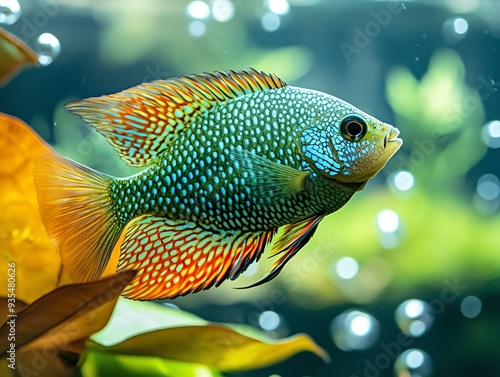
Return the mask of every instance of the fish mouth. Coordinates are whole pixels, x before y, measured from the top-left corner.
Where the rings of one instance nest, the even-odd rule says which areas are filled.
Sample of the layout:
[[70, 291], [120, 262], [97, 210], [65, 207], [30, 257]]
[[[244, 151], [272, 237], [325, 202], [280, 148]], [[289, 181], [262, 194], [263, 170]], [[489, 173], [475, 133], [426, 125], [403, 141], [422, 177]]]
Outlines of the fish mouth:
[[388, 144], [396, 142], [400, 145], [402, 144], [402, 139], [398, 137], [400, 133], [400, 131], [395, 127], [391, 127], [391, 128], [384, 137], [382, 141], [382, 145], [383, 149], [386, 149]]

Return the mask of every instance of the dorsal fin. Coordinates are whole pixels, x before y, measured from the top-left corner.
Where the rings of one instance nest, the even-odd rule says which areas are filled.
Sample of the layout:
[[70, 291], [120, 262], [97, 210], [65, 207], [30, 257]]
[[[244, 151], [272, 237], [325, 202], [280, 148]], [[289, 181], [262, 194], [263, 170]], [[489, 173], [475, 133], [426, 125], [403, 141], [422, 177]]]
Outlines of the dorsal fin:
[[146, 166], [151, 164], [162, 151], [189, 125], [193, 118], [221, 102], [258, 91], [265, 91], [286, 86], [287, 84], [275, 75], [257, 71], [251, 68], [246, 70], [206, 73], [144, 83], [118, 93], [69, 103], [65, 107], [91, 125], [102, 134], [128, 164], [134, 166]]

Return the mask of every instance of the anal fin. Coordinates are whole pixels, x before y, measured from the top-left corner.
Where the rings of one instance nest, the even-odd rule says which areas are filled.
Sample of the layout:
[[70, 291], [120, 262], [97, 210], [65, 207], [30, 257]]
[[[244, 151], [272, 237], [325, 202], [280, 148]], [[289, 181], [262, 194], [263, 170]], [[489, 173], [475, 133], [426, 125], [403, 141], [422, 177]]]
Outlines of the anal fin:
[[274, 229], [269, 231], [256, 233], [243, 233], [235, 231], [218, 231], [208, 230], [192, 222], [178, 221], [152, 216], [144, 216], [136, 219], [128, 226], [126, 236], [121, 248], [121, 254], [117, 270], [133, 269], [138, 271], [135, 278], [122, 294], [128, 298], [144, 300], [150, 300], [175, 297], [217, 286], [227, 279], [235, 279], [247, 266], [260, 257], [266, 245], [275, 233]]
[[273, 246], [270, 254], [270, 258], [275, 257], [279, 254], [282, 254], [279, 259], [275, 261], [271, 270], [265, 277], [250, 285], [242, 288], [249, 288], [258, 286], [275, 278], [281, 271], [287, 262], [304, 247], [314, 234], [319, 224], [324, 217], [324, 215], [320, 214], [295, 223], [289, 224], [284, 227], [284, 231]]

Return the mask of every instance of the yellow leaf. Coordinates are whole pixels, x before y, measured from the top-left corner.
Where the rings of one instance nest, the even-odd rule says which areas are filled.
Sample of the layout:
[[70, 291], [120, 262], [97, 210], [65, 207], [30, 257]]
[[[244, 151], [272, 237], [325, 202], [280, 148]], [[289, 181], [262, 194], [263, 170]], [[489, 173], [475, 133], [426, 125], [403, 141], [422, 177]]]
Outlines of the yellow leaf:
[[238, 371], [262, 368], [284, 360], [302, 351], [310, 351], [328, 361], [330, 357], [309, 336], [302, 334], [279, 340], [264, 340], [245, 335], [228, 326], [217, 324], [175, 327], [162, 329], [137, 335], [113, 346], [107, 347], [92, 341], [88, 343], [89, 349], [93, 351], [129, 355], [154, 356], [170, 359], [207, 365], [222, 371]]
[[33, 66], [38, 64], [38, 56], [32, 49], [16, 37], [0, 27], [0, 86], [4, 85], [22, 68], [28, 66]]
[[[14, 281], [16, 297], [28, 303], [55, 288], [60, 277], [62, 266], [59, 255], [48, 238], [39, 214], [36, 192], [33, 180], [33, 171], [34, 161], [40, 154], [55, 153], [48, 145], [25, 124], [16, 118], [0, 113], [0, 190], [2, 194], [0, 198], [0, 205], [1, 211], [0, 222], [0, 296], [7, 296], [8, 281], [9, 277]], [[62, 276], [64, 281], [69, 282], [68, 277]], [[14, 263], [14, 267], [9, 267], [10, 263]]]

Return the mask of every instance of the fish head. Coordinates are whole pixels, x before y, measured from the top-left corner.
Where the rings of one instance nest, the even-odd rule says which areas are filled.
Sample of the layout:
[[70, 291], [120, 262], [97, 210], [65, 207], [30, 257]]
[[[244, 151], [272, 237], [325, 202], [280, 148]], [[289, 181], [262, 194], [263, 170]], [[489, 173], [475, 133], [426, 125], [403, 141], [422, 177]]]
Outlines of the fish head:
[[399, 131], [396, 127], [380, 121], [345, 102], [334, 98], [333, 112], [321, 114], [310, 126], [303, 130], [300, 140], [300, 149], [302, 155], [315, 171], [324, 177], [344, 183], [363, 183], [374, 177], [385, 165], [392, 156], [398, 151], [402, 144], [402, 140], [399, 136]]

